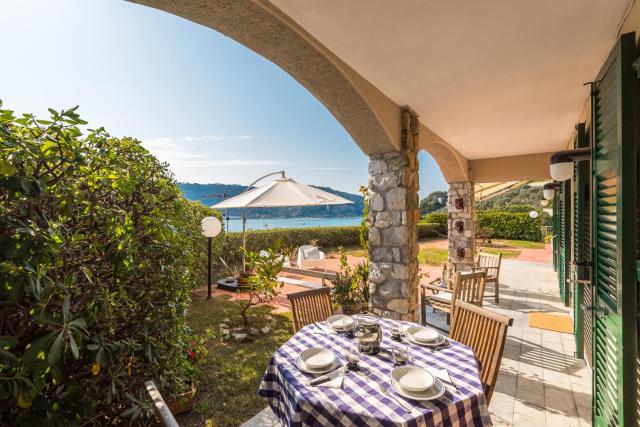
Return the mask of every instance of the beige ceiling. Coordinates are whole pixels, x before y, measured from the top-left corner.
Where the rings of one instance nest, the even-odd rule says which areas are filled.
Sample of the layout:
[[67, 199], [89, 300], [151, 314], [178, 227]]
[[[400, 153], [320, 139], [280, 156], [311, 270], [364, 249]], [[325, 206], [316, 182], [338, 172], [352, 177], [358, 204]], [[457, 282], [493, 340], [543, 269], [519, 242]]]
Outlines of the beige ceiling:
[[617, 31], [632, 0], [482, 0], [271, 0], [274, 4], [349, 65], [398, 104], [411, 106], [418, 112], [423, 122], [469, 159], [477, 159], [546, 152], [564, 148], [588, 95], [583, 83], [593, 79], [617, 37]]

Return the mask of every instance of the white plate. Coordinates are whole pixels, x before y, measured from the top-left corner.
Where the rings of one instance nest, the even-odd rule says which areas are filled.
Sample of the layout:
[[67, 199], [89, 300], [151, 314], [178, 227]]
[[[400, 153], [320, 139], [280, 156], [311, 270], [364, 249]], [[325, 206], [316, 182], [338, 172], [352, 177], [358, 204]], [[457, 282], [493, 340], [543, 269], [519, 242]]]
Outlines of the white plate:
[[335, 353], [331, 350], [323, 347], [315, 347], [303, 351], [299, 357], [304, 364], [310, 369], [316, 370], [324, 368], [332, 365], [336, 361], [336, 357]]
[[333, 370], [337, 368], [340, 364], [338, 359], [335, 360], [333, 364], [324, 368], [318, 369], [312, 369], [305, 365], [305, 363], [298, 357], [296, 360], [296, 366], [303, 372], [315, 375], [324, 374]]
[[436, 347], [442, 345], [446, 340], [446, 339], [443, 335], [439, 335], [438, 339], [436, 341], [430, 342], [423, 342], [415, 340], [410, 334], [407, 334], [409, 341], [417, 345], [429, 347]]
[[[335, 315], [329, 317], [326, 322], [333, 330], [340, 331], [345, 329], [344, 327], [345, 326], [350, 326], [354, 324], [355, 320], [351, 316], [343, 315]], [[343, 322], [344, 320], [344, 326], [343, 326]]]
[[407, 334], [415, 340], [426, 344], [435, 342], [441, 335], [435, 329], [427, 327], [416, 326], [412, 326], [407, 329]]
[[393, 369], [391, 376], [403, 389], [413, 392], [422, 392], [432, 387], [435, 382], [434, 376], [426, 370], [410, 366], [401, 366]]
[[440, 381], [436, 379], [434, 385], [430, 388], [424, 391], [418, 392], [414, 392], [407, 390], [403, 389], [395, 380], [391, 379], [391, 386], [397, 393], [406, 398], [418, 401], [423, 401], [434, 400], [439, 398], [443, 396], [446, 391], [444, 385]]

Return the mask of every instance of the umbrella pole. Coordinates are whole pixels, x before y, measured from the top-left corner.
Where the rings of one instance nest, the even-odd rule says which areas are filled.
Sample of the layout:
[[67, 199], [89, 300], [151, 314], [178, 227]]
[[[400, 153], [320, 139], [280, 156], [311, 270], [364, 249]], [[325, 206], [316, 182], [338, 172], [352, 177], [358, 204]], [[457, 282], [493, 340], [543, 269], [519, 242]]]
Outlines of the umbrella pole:
[[242, 258], [242, 270], [244, 276], [246, 273], [246, 262], [245, 258], [246, 254], [245, 255], [246, 249], [246, 208], [243, 208], [242, 215], [242, 243], [243, 247]]

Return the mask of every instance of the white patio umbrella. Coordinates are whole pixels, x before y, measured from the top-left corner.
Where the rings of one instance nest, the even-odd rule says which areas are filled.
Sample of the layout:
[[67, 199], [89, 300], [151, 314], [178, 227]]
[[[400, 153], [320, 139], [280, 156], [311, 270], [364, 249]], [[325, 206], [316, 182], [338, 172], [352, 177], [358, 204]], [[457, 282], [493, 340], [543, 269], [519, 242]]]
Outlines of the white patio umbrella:
[[[281, 207], [291, 207], [348, 204], [353, 202], [344, 198], [305, 184], [299, 183], [293, 179], [286, 177], [284, 170], [266, 175], [253, 182], [240, 194], [212, 206], [217, 209], [242, 208], [242, 217], [243, 249], [246, 249], [246, 208]], [[281, 173], [281, 177], [263, 186], [252, 188], [257, 182], [264, 178]], [[243, 273], [245, 270], [245, 256], [243, 251], [242, 259]]]

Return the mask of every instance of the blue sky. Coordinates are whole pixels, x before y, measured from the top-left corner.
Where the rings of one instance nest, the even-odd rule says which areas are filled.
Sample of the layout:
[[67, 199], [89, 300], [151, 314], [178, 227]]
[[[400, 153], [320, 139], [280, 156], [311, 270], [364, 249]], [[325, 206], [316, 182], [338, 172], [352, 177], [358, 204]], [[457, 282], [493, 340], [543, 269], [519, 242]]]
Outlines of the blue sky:
[[[216, 182], [247, 184], [260, 175], [282, 169], [302, 182], [354, 192], [367, 181], [367, 159], [348, 134], [319, 101], [280, 68], [230, 39], [210, 29], [153, 9], [117, 0], [1, 0], [0, 5], [0, 27], [4, 36], [3, 63], [0, 67], [0, 95], [5, 107], [23, 113], [46, 115], [46, 107], [58, 109], [80, 105], [80, 114], [92, 127], [105, 126], [114, 136], [135, 136], [160, 159], [169, 163], [178, 180], [201, 183]], [[423, 151], [420, 155], [421, 196], [446, 187], [438, 165]]]

